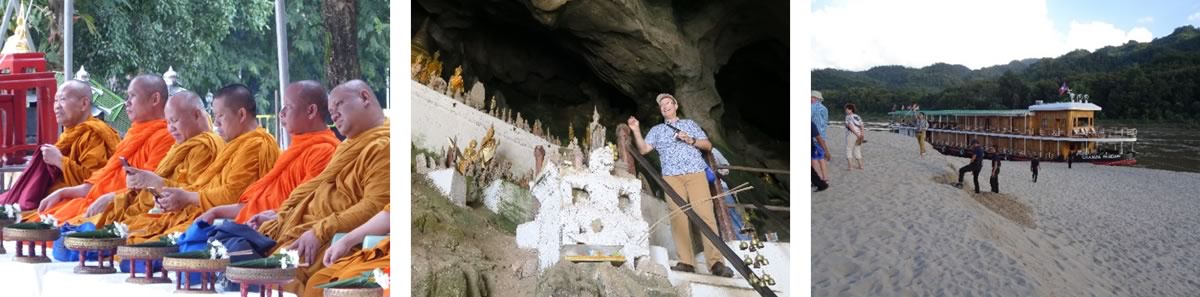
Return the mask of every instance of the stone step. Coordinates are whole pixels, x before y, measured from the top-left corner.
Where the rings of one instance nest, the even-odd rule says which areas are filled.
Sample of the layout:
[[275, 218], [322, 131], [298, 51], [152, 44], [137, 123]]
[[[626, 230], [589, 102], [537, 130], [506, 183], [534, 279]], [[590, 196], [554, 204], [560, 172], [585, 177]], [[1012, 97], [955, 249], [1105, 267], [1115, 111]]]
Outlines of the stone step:
[[705, 274], [691, 273], [675, 271], [668, 271], [668, 278], [670, 282], [682, 296], [718, 296], [741, 297], [757, 297], [759, 295], [750, 285], [746, 280], [739, 277], [731, 278], [722, 277]]

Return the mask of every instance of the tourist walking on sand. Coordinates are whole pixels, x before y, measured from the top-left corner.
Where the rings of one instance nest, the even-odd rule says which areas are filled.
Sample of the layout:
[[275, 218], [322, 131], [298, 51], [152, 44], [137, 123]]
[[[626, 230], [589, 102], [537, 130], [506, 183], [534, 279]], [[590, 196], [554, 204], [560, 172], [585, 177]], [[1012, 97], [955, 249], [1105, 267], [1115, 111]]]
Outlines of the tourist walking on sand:
[[[828, 139], [827, 131], [828, 121], [828, 109], [822, 104], [823, 98], [822, 93], [818, 91], [812, 91], [811, 100], [812, 122], [815, 126], [816, 131], [814, 133], [818, 134], [823, 139]], [[813, 165], [815, 171], [818, 172], [822, 181], [827, 182], [831, 179], [828, 173], [828, 161], [831, 160], [831, 153], [826, 146], [823, 152], [825, 157], [819, 160], [813, 159], [815, 161]]]
[[862, 170], [864, 165], [861, 148], [865, 140], [865, 126], [860, 116], [856, 114], [856, 106], [851, 103], [845, 104], [845, 124], [848, 131], [846, 134], [846, 147], [848, 163], [848, 171], [852, 170], [856, 161], [858, 165], [857, 168]]
[[1000, 171], [1001, 163], [1001, 155], [999, 154], [998, 147], [992, 146], [990, 152], [992, 155], [991, 160], [991, 164], [992, 170], [990, 180], [991, 192], [995, 193], [999, 193], [999, 182], [998, 175]]
[[1040, 162], [1039, 158], [1035, 157], [1031, 159], [1031, 163], [1032, 179], [1033, 183], [1037, 183], [1038, 175], [1040, 167]]
[[823, 137], [816, 131], [818, 126], [814, 123], [810, 123], [812, 131], [812, 167], [813, 171], [811, 179], [813, 186], [817, 187], [817, 192], [823, 191], [829, 187], [825, 176], [826, 172], [817, 170], [819, 162], [827, 162], [832, 157], [827, 153], [828, 149]]
[[982, 161], [984, 157], [984, 152], [977, 139], [972, 139], [971, 142], [972, 154], [970, 163], [960, 168], [957, 183], [953, 186], [960, 188], [963, 186], [963, 177], [966, 172], [971, 172], [973, 176], [974, 186], [975, 193], [980, 193], [980, 188], [978, 180], [978, 177], [982, 167]]
[[[694, 121], [678, 118], [678, 101], [670, 94], [663, 93], [657, 96], [656, 100], [665, 122], [653, 126], [643, 139], [638, 120], [632, 116], [627, 120], [640, 154], [646, 155], [653, 151], [658, 150], [663, 179], [692, 209], [711, 230], [717, 230], [713, 204], [709, 198], [710, 194], [705, 170], [709, 167], [702, 155], [702, 150], [707, 151], [712, 149], [712, 145], [703, 131]], [[687, 216], [681, 213], [671, 217], [671, 225], [672, 235], [680, 262], [670, 269], [677, 271], [694, 272], [695, 256], [692, 245], [691, 227]], [[705, 258], [713, 275], [732, 278], [733, 270], [721, 263], [722, 257], [711, 241], [703, 240]], [[667, 198], [668, 206], [673, 213], [680, 208], [673, 199]]]
[[923, 113], [917, 113], [917, 117], [916, 126], [917, 135], [916, 136], [919, 148], [920, 156], [924, 157], [926, 154], [924, 143], [925, 145], [925, 138], [929, 124], [926, 118]]

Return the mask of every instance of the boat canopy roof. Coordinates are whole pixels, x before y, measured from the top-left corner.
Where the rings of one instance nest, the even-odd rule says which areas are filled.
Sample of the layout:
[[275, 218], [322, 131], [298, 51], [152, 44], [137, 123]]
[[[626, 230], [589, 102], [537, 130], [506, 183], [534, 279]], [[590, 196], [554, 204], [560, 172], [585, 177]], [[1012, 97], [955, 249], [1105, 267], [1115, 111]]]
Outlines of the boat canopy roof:
[[[923, 113], [927, 116], [1001, 116], [1014, 117], [1029, 116], [1034, 114], [1029, 110], [919, 110], [919, 112]], [[889, 115], [896, 116], [914, 116], [914, 112], [910, 110], [905, 110], [901, 111], [890, 112]]]
[[[1101, 107], [1093, 103], [1083, 102], [1059, 102], [1055, 103], [1037, 104], [1030, 106], [1028, 110], [918, 110], [928, 116], [991, 116], [1014, 117], [1031, 116], [1034, 112], [1041, 111], [1064, 111], [1071, 110], [1094, 111], [1100, 111]], [[912, 110], [891, 111], [888, 115], [897, 116], [915, 116]]]
[[1072, 110], [1095, 111], [1100, 111], [1101, 107], [1093, 103], [1081, 102], [1060, 102], [1056, 103], [1038, 104], [1029, 106], [1029, 110], [1034, 111], [1057, 111]]

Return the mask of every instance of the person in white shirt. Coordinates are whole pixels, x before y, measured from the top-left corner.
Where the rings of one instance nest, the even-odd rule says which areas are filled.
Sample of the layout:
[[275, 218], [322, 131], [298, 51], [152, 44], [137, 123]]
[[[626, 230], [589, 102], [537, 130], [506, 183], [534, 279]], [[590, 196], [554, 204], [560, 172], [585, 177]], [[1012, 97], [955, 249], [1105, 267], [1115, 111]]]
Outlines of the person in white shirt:
[[865, 127], [861, 117], [855, 114], [856, 108], [854, 104], [850, 103], [845, 105], [845, 114], [846, 112], [845, 122], [848, 132], [846, 135], [846, 147], [848, 163], [848, 171], [852, 170], [856, 161], [858, 165], [857, 168], [862, 170], [864, 165], [861, 148], [864, 141]]

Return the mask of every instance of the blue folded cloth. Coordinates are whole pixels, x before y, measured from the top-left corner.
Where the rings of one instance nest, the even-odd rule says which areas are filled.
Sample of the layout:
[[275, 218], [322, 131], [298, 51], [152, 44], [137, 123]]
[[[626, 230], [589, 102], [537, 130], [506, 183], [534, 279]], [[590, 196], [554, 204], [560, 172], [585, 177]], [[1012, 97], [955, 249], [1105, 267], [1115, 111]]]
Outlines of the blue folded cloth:
[[[79, 261], [79, 252], [74, 251], [67, 249], [64, 243], [66, 233], [78, 232], [95, 231], [97, 227], [92, 223], [89, 222], [76, 226], [64, 223], [60, 228], [60, 234], [65, 235], [58, 238], [53, 244], [51, 259], [60, 262], [75, 262]], [[86, 257], [86, 261], [97, 261], [98, 257], [98, 253], [94, 252], [87, 252]]]

